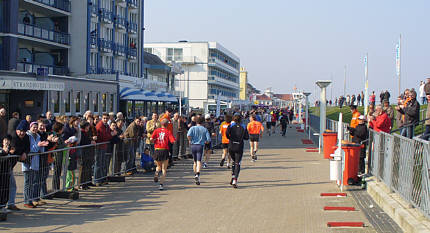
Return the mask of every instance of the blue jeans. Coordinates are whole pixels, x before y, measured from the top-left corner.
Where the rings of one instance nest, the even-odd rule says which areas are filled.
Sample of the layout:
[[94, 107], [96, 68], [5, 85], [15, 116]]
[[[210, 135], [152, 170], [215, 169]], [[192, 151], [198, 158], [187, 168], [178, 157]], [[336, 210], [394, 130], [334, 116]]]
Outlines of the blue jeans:
[[25, 204], [29, 204], [33, 201], [38, 199], [39, 195], [39, 171], [31, 170], [27, 171], [24, 171], [24, 202]]
[[425, 131], [423, 137], [424, 140], [429, 140], [430, 136], [430, 125], [425, 125]]
[[16, 185], [16, 181], [12, 170], [10, 173], [10, 179], [9, 192], [9, 196], [8, 205], [11, 206], [15, 205], [16, 193], [17, 186]]
[[[104, 178], [103, 175], [106, 174], [107, 170], [106, 165], [106, 150], [102, 149], [98, 149], [97, 152], [95, 159], [94, 170], [94, 177], [95, 183], [100, 183], [104, 181], [103, 178]], [[105, 171], [106, 169], [106, 173]]]

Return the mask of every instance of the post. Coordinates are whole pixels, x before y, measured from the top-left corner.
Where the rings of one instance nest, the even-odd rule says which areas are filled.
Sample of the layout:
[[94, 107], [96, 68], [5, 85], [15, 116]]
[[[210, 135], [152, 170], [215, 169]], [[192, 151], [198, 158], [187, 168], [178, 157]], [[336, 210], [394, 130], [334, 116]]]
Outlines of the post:
[[324, 132], [326, 128], [326, 90], [327, 86], [329, 86], [331, 82], [330, 80], [319, 80], [315, 83], [321, 88], [320, 101], [320, 131], [319, 140], [320, 148], [323, 143], [322, 139], [322, 135]]
[[347, 67], [345, 64], [344, 69], [344, 86], [343, 95], [345, 98], [346, 94], [346, 77]]
[[364, 60], [365, 66], [365, 91], [364, 96], [361, 97], [364, 98], [364, 115], [367, 116], [368, 108], [369, 95], [368, 92], [368, 56], [367, 53]]
[[305, 129], [309, 130], [308, 131], [308, 137], [310, 140], [310, 133], [309, 116], [309, 109], [308, 98], [311, 93], [309, 92], [305, 92], [303, 93], [305, 96], [305, 108], [306, 113], [305, 118], [306, 116], [305, 125]]

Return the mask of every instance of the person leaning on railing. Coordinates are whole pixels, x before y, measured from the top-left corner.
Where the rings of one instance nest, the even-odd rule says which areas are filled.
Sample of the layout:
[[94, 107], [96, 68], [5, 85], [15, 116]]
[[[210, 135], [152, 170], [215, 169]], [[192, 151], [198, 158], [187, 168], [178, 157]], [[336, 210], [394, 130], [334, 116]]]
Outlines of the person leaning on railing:
[[424, 90], [426, 94], [427, 101], [426, 118], [427, 119], [425, 122], [425, 131], [423, 135], [423, 139], [425, 140], [429, 140], [430, 136], [430, 99], [430, 78], [427, 78], [427, 82], [424, 87]]
[[356, 143], [363, 144], [363, 148], [362, 146], [360, 153], [359, 167], [359, 171], [361, 174], [365, 173], [365, 165], [366, 149], [366, 145], [365, 141], [367, 141], [369, 134], [367, 127], [365, 123], [365, 117], [364, 115], [360, 115], [357, 120], [358, 120], [358, 123], [355, 128], [353, 127], [348, 127], [348, 131], [349, 130], [352, 137], [352, 142]]
[[390, 133], [391, 127], [391, 121], [387, 114], [384, 112], [381, 105], [378, 105], [375, 107], [375, 111], [373, 115], [369, 116], [369, 127], [373, 129], [378, 132], [383, 132]]
[[124, 132], [124, 138], [127, 140], [124, 142], [127, 149], [128, 149], [126, 159], [126, 169], [125, 171], [127, 175], [132, 175], [136, 170], [135, 160], [136, 154], [135, 148], [137, 147], [134, 145], [138, 143], [139, 133], [139, 129], [141, 121], [140, 117], [136, 116], [133, 122], [128, 126]]
[[416, 99], [417, 93], [413, 90], [411, 90], [408, 94], [407, 98], [404, 103], [403, 105], [396, 106], [396, 110], [397, 110], [402, 114], [404, 115], [404, 124], [407, 130], [403, 131], [402, 136], [405, 136], [409, 138], [413, 138], [414, 134], [414, 129], [419, 120], [419, 117], [420, 105]]
[[[79, 182], [81, 185], [81, 189], [85, 190], [89, 189], [89, 185], [91, 182], [92, 174], [92, 167], [94, 163], [94, 154], [93, 156], [94, 148], [92, 147], [81, 148], [81, 157], [80, 162], [81, 164], [79, 174]], [[92, 144], [95, 145], [95, 141], [91, 138], [89, 133], [90, 131], [90, 123], [86, 121], [83, 121], [80, 125], [81, 133], [81, 137], [80, 146], [84, 146]]]
[[9, 188], [10, 180], [10, 175], [11, 167], [12, 163], [11, 158], [6, 158], [6, 157], [14, 152], [13, 149], [11, 150], [10, 141], [11, 143], [11, 138], [8, 134], [5, 138], [4, 136], [2, 146], [0, 149], [0, 209], [1, 209], [0, 213], [4, 213], [3, 214], [7, 212], [5, 207], [8, 202], [9, 196], [10, 186]]

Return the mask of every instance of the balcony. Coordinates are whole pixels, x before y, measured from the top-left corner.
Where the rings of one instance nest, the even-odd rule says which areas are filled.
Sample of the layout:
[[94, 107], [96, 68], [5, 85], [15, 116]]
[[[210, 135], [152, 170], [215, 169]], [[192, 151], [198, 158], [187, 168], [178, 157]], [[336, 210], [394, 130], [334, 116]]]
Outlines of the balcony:
[[67, 12], [71, 12], [71, 4], [69, 0], [32, 0], [34, 1], [45, 5], [59, 9]]
[[137, 29], [138, 27], [137, 23], [131, 22], [129, 22], [128, 25], [128, 29], [129, 33], [133, 33], [133, 34], [137, 33]]
[[127, 20], [125, 19], [126, 18], [119, 15], [116, 15], [114, 18], [115, 25], [119, 28], [122, 29], [126, 29], [127, 25]]
[[99, 14], [103, 22], [108, 23], [112, 23], [113, 19], [113, 15], [112, 12], [104, 8], [100, 8], [99, 10]]
[[99, 14], [99, 9], [97, 5], [93, 4], [91, 4], [90, 6], [89, 4], [90, 10], [92, 17], [97, 17]]
[[110, 68], [104, 68], [102, 67], [98, 69], [98, 73], [101, 74], [112, 74], [115, 72]]
[[138, 8], [138, 0], [127, 0], [127, 3], [129, 7], [136, 9]]
[[126, 46], [119, 44], [115, 43], [114, 46], [114, 55], [121, 56], [125, 56], [126, 54]]
[[96, 48], [97, 46], [97, 39], [95, 35], [91, 35], [90, 38], [90, 44], [91, 48]]
[[19, 34], [39, 39], [41, 39], [65, 45], [70, 45], [70, 34], [51, 30], [42, 28], [36, 25], [24, 24], [19, 23], [18, 26], [18, 32]]
[[89, 68], [89, 72], [87, 73], [92, 74], [96, 74], [97, 72], [97, 68], [94, 66], [90, 66]]
[[113, 42], [109, 40], [103, 39], [105, 38], [100, 38], [98, 41], [98, 45], [101, 51], [104, 52], [112, 52], [113, 46]]
[[39, 68], [43, 68], [47, 70], [48, 70], [48, 74], [53, 75], [67, 75], [69, 74], [69, 70], [68, 67], [61, 66], [57, 66], [43, 65], [31, 63], [23, 62], [17, 62], [17, 70], [23, 72], [32, 73], [37, 74]]
[[133, 59], [137, 59], [137, 48], [130, 48], [129, 46], [128, 51], [128, 58]]

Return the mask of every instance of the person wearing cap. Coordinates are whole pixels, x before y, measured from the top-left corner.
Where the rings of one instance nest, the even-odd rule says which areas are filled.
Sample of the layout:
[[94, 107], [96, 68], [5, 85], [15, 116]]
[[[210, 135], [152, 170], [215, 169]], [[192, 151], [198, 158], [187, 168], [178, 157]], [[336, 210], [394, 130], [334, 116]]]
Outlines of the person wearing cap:
[[[212, 137], [216, 136], [215, 132], [215, 128], [214, 124], [211, 120], [211, 118], [210, 114], [206, 114], [204, 118], [205, 118], [205, 120], [202, 125], [203, 126], [206, 128], [211, 136]], [[212, 145], [211, 140], [210, 142], [205, 144], [204, 153], [204, 158], [203, 168], [208, 168], [208, 164], [212, 150]]]
[[369, 116], [369, 127], [373, 129], [377, 132], [381, 132], [390, 133], [391, 127], [391, 121], [390, 119], [383, 109], [381, 105], [377, 105], [373, 114], [374, 115]]
[[365, 123], [365, 116], [361, 114], [358, 118], [358, 124], [355, 128], [351, 127], [347, 127], [350, 132], [351, 136], [353, 136], [352, 141], [352, 142], [365, 145], [364, 146], [360, 152], [359, 168], [359, 172], [363, 174], [364, 174], [365, 170], [365, 166], [366, 148], [366, 140], [368, 139], [369, 133], [367, 127]]

